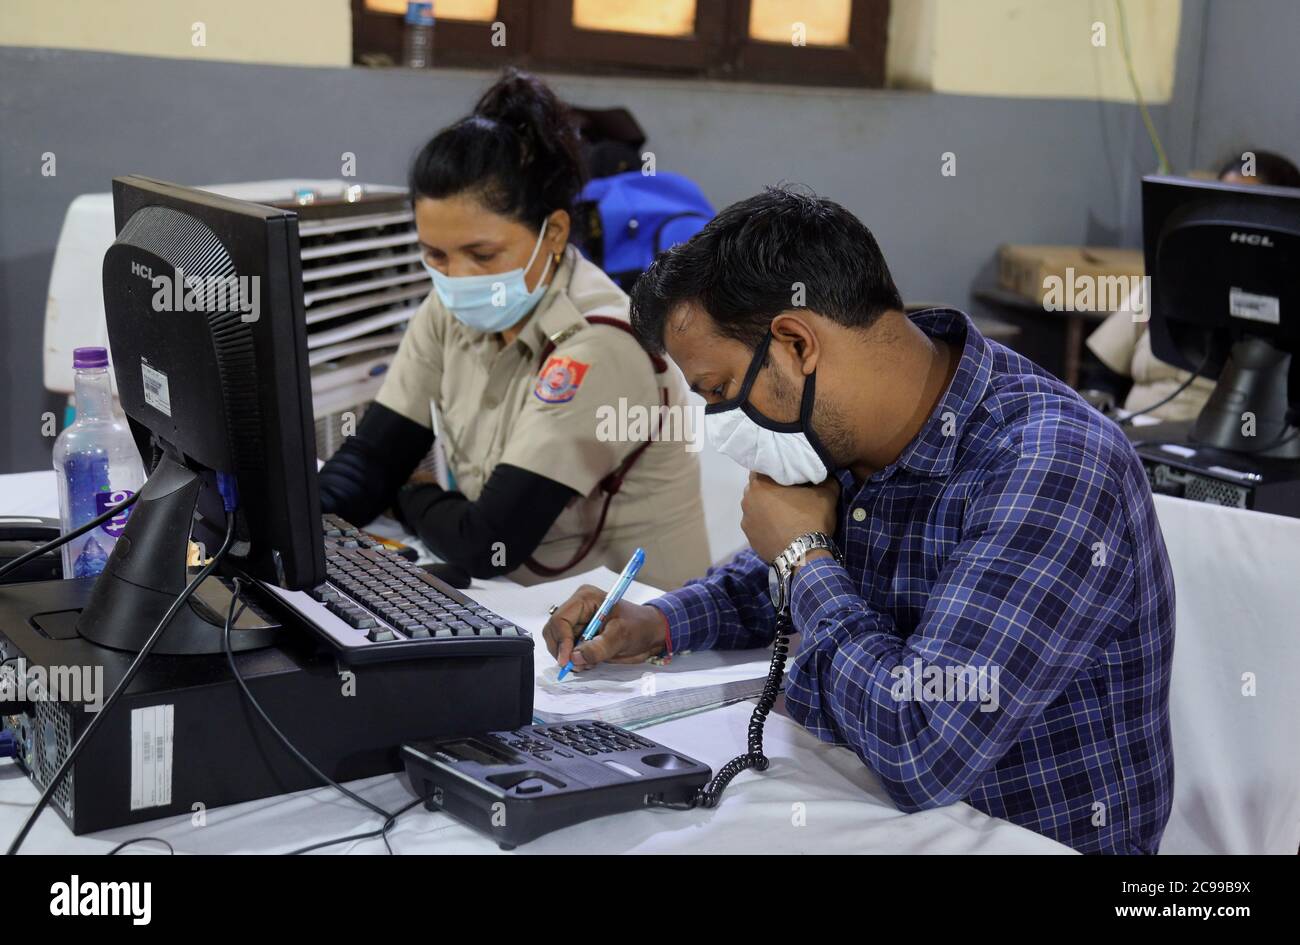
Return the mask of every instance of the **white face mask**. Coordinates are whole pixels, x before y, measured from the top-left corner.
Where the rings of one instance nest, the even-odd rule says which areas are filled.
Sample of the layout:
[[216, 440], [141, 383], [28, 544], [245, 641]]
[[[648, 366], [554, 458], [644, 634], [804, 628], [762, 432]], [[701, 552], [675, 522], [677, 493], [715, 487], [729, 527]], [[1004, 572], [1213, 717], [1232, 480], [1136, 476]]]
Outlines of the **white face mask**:
[[714, 449], [746, 468], [767, 476], [782, 485], [820, 483], [829, 476], [830, 465], [823, 447], [811, 429], [811, 417], [815, 394], [815, 371], [806, 378], [802, 397], [799, 420], [789, 423], [774, 421], [762, 414], [747, 401], [759, 371], [763, 365], [771, 340], [770, 331], [758, 348], [745, 376], [741, 389], [734, 399], [705, 407], [706, 432]]

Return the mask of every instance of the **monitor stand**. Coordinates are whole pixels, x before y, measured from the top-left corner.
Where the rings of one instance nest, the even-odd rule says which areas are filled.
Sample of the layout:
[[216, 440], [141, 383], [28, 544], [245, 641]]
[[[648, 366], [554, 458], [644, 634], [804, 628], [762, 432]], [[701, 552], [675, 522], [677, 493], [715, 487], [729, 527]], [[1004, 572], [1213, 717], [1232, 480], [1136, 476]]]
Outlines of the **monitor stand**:
[[[165, 454], [146, 482], [76, 625], [79, 636], [105, 647], [138, 653], [172, 604], [192, 579], [187, 567], [192, 520], [203, 483], [201, 476]], [[218, 579], [210, 576], [175, 614], [151, 652], [166, 655], [198, 655], [224, 652], [224, 617], [230, 597], [229, 589]], [[277, 625], [243, 616], [230, 633], [233, 651], [266, 647], [276, 641]]]
[[1234, 345], [1212, 394], [1193, 425], [1189, 439], [1195, 443], [1238, 454], [1285, 459], [1300, 459], [1300, 431], [1289, 422], [1288, 382], [1292, 355], [1275, 347], [1265, 339], [1253, 337], [1241, 340]]

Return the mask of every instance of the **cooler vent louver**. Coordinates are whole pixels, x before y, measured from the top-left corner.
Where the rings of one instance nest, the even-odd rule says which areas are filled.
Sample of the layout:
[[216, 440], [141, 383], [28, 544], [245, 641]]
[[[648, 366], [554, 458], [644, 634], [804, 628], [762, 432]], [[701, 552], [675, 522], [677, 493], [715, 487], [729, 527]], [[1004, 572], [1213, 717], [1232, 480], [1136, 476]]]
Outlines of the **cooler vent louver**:
[[298, 213], [304, 305], [316, 422], [317, 454], [327, 460], [355, 427], [380, 386], [408, 322], [432, 288], [423, 268], [413, 216], [405, 193], [365, 194], [353, 200], [316, 200], [304, 205], [288, 205]]
[[[336, 450], [377, 392], [410, 318], [432, 287], [423, 268], [406, 188], [341, 180], [292, 179], [200, 185], [200, 189], [241, 200], [291, 210], [299, 217], [302, 281], [319, 457], [326, 459]], [[68, 395], [73, 391], [72, 351], [81, 346], [109, 346], [103, 308], [102, 259], [117, 237], [111, 193], [78, 195], [68, 209], [55, 255], [47, 301], [43, 350], [43, 373], [46, 390]], [[173, 249], [189, 275], [222, 274], [230, 265], [224, 249], [206, 234], [192, 233]]]

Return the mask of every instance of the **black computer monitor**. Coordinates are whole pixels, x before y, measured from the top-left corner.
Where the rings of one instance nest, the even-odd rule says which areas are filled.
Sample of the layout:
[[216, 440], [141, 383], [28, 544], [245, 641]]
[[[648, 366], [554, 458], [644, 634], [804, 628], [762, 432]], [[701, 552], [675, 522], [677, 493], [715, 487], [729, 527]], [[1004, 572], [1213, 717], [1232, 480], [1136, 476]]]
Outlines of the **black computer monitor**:
[[[117, 238], [104, 257], [103, 280], [108, 335], [120, 401], [151, 473], [77, 624], [80, 635], [106, 646], [137, 652], [188, 582], [187, 557], [191, 538], [214, 551], [225, 537], [227, 507], [234, 505], [237, 532], [226, 562], [245, 576], [300, 591], [323, 583], [325, 576], [296, 214], [132, 175], [112, 182]], [[222, 594], [215, 578], [213, 589], [198, 592], [175, 617], [155, 646], [155, 653], [219, 653], [223, 646]], [[253, 625], [231, 635], [237, 649], [270, 644], [274, 631]]]
[[1151, 289], [1149, 329], [1153, 354], [1161, 360], [1218, 381], [1215, 389], [1188, 434], [1192, 442], [1238, 453], [1283, 458], [1300, 458], [1300, 433], [1294, 424], [1300, 403], [1300, 224], [1300, 189], [1253, 185], [1238, 185], [1163, 176], [1150, 176], [1143, 179], [1143, 220], [1145, 263]]

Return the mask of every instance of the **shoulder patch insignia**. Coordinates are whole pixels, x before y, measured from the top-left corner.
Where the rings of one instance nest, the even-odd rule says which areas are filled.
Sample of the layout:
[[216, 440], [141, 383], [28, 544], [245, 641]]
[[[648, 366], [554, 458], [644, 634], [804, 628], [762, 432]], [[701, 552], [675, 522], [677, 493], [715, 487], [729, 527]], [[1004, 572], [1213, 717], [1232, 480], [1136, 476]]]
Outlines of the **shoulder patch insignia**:
[[551, 356], [541, 369], [533, 394], [540, 400], [547, 403], [564, 403], [573, 399], [590, 365], [565, 356]]

